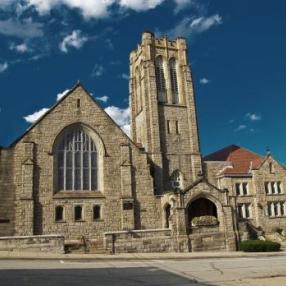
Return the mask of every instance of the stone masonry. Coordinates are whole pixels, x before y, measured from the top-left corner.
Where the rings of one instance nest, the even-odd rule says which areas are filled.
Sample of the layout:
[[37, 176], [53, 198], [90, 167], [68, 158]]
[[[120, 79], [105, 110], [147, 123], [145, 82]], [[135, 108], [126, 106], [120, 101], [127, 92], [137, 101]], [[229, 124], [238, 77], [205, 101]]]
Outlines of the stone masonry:
[[[63, 237], [66, 245], [85, 243], [93, 244], [92, 251], [121, 252], [180, 252], [214, 250], [236, 250], [239, 241], [254, 234], [261, 236], [286, 229], [286, 199], [283, 187], [286, 183], [285, 168], [269, 154], [259, 160], [248, 152], [247, 171], [240, 173], [225, 173], [226, 168], [235, 170], [236, 162], [229, 158], [209, 157], [202, 159], [200, 151], [195, 100], [191, 70], [189, 66], [187, 44], [183, 37], [172, 41], [166, 38], [155, 38], [151, 32], [145, 32], [139, 45], [130, 55], [130, 68], [129, 95], [131, 115], [131, 139], [118, 127], [80, 83], [75, 86], [8, 148], [0, 148], [0, 236], [4, 237], [1, 245], [15, 245], [15, 249], [19, 249], [30, 241], [41, 244], [43, 239], [48, 248], [53, 248], [53, 240], [49, 247], [48, 238]], [[193, 219], [208, 216], [215, 217], [216, 225], [194, 226]]]

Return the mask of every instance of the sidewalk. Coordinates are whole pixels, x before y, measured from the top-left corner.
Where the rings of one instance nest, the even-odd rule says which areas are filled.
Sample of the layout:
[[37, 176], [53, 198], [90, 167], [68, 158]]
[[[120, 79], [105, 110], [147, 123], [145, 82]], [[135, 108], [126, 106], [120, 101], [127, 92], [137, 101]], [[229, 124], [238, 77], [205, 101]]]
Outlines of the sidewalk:
[[116, 260], [121, 261], [160, 260], [179, 260], [202, 259], [225, 258], [229, 258], [254, 257], [256, 258], [261, 257], [282, 256], [286, 256], [286, 251], [275, 252], [261, 253], [255, 253], [233, 252], [207, 252], [185, 253], [131, 253], [110, 255], [106, 254], [56, 254], [42, 253], [22, 252], [18, 252], [0, 251], [0, 260], [69, 260], [92, 261], [107, 261]]

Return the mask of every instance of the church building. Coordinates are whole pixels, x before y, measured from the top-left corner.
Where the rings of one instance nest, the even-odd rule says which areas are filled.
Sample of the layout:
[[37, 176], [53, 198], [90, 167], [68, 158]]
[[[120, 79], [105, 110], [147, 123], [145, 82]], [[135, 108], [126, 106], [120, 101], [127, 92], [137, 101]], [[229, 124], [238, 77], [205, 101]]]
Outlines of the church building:
[[239, 146], [232, 145], [202, 158], [200, 151], [196, 106], [191, 69], [188, 62], [188, 48], [184, 37], [173, 40], [166, 38], [156, 38], [151, 32], [143, 32], [141, 44], [130, 54], [129, 98], [131, 114], [131, 140], [98, 104], [80, 83], [75, 86], [8, 148], [0, 148], [0, 250], [12, 248], [23, 249], [30, 243], [38, 251], [53, 250], [53, 245], [60, 245], [71, 251], [83, 247], [89, 253], [156, 252], [181, 252], [226, 250], [230, 251], [237, 250], [239, 241], [255, 237], [266, 238], [286, 228], [286, 168], [277, 162], [269, 152], [263, 157]]

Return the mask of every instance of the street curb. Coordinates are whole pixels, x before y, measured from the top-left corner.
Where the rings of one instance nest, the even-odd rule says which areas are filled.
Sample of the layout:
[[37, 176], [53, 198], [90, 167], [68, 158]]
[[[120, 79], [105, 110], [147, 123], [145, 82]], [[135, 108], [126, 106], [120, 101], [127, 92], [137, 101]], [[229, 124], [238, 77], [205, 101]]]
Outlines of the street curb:
[[71, 257], [69, 254], [56, 256], [58, 255], [50, 256], [40, 255], [37, 253], [23, 253], [14, 255], [14, 253], [4, 253], [6, 254], [0, 252], [0, 260], [27, 260], [56, 261], [60, 260], [69, 261], [79, 261], [83, 262], [95, 261], [137, 261], [160, 260], [183, 260], [206, 259], [210, 259], [247, 258], [254, 258], [277, 257], [281, 257], [286, 256], [286, 252], [270, 253], [246, 253], [228, 254], [219, 254], [207, 255], [206, 253], [203, 255], [166, 255], [144, 255], [136, 254], [128, 256], [122, 255], [109, 255], [101, 256], [103, 255], [81, 254], [73, 254]]

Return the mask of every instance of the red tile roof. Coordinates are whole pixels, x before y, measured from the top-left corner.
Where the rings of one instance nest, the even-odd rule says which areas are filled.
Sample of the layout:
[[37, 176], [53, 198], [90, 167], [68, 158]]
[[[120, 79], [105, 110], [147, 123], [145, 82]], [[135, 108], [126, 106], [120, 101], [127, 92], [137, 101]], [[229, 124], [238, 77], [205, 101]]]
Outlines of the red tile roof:
[[234, 145], [230, 145], [218, 151], [204, 157], [204, 161], [226, 161], [230, 162], [232, 167], [226, 168], [223, 172], [223, 174], [248, 174], [250, 169], [256, 169], [260, 166], [264, 159], [265, 158], [261, 156], [246, 149], [239, 146]]

